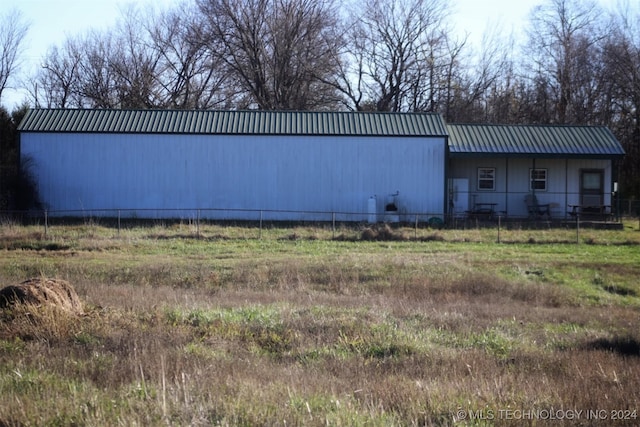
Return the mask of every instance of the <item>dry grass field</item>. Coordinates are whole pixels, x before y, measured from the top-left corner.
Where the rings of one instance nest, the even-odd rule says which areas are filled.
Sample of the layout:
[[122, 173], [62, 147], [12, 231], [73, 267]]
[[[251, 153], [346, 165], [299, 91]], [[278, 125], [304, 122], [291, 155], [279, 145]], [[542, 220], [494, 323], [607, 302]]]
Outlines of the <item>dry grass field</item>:
[[640, 422], [640, 231], [630, 226], [621, 231], [575, 230], [502, 230], [498, 244], [495, 229], [439, 230], [404, 228], [369, 230], [356, 226], [333, 229], [324, 226], [255, 228], [181, 223], [157, 223], [120, 230], [94, 222], [52, 227], [47, 230], [5, 222], [0, 225], [0, 288], [34, 278], [63, 280], [72, 285], [84, 306], [79, 314], [48, 304], [12, 303], [0, 310], [0, 426], [145, 425], [238, 425], [447, 426], [532, 425], [639, 426]]

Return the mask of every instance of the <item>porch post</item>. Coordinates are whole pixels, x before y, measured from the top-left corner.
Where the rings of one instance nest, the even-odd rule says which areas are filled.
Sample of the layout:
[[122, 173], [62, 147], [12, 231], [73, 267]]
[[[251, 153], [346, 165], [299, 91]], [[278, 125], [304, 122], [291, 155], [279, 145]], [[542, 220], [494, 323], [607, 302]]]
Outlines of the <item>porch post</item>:
[[444, 205], [444, 220], [446, 221], [452, 219], [453, 217], [452, 201], [450, 191], [451, 191], [450, 184], [450, 175], [451, 164], [452, 160], [449, 148], [449, 141], [448, 136], [445, 136], [445, 147], [444, 172]]
[[564, 217], [566, 221], [567, 217], [568, 199], [568, 185], [569, 179], [568, 175], [569, 171], [569, 159], [565, 157], [565, 189], [564, 193], [565, 193], [564, 197], [565, 201], [564, 203], [565, 207], [564, 212], [565, 212]]
[[534, 156], [533, 160], [532, 171], [530, 171], [530, 174], [528, 180], [529, 191], [535, 196], [535, 186], [532, 186], [531, 177], [532, 172], [535, 170], [536, 166], [536, 160]]
[[509, 214], [509, 163], [509, 159], [507, 156], [505, 159], [505, 193], [504, 197], [505, 203], [505, 215], [508, 216]]

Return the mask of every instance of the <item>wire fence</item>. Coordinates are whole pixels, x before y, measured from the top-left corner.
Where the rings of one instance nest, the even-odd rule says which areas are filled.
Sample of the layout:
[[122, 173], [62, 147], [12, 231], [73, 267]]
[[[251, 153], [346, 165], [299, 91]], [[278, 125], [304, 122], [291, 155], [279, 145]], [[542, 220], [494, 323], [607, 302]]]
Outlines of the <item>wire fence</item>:
[[527, 216], [516, 216], [497, 211], [486, 214], [475, 214], [468, 212], [462, 215], [456, 214], [441, 215], [441, 213], [393, 211], [381, 213], [316, 211], [272, 210], [208, 208], [157, 209], [30, 210], [26, 211], [8, 210], [0, 211], [0, 220], [4, 223], [9, 221], [26, 225], [42, 225], [46, 231], [50, 226], [84, 223], [97, 223], [107, 226], [120, 228], [162, 223], [185, 222], [195, 225], [210, 223], [226, 224], [230, 225], [245, 224], [255, 225], [260, 227], [276, 225], [285, 226], [289, 224], [305, 225], [320, 224], [367, 224], [380, 223], [412, 225], [416, 227], [445, 228], [465, 228], [501, 226], [515, 228], [564, 227], [576, 227], [580, 225], [615, 225], [621, 223], [621, 219], [632, 220], [640, 218], [640, 200], [621, 200], [618, 204], [619, 209], [614, 214], [603, 217], [574, 216], [570, 217], [534, 218]]
[[[0, 229], [10, 230], [8, 236], [12, 236], [16, 225], [41, 227], [45, 239], [54, 238], [71, 226], [74, 233], [85, 233], [92, 237], [99, 228], [111, 228], [119, 236], [135, 230], [160, 227], [166, 230], [183, 230], [183, 226], [188, 226], [188, 236], [199, 239], [222, 235], [217, 227], [226, 227], [232, 236], [236, 234], [235, 226], [243, 228], [242, 236], [253, 236], [258, 239], [274, 239], [274, 234], [290, 233], [289, 238], [298, 234], [296, 227], [306, 227], [312, 233], [328, 231], [334, 240], [406, 240], [411, 232], [414, 240], [443, 239], [442, 233], [471, 233], [473, 237], [480, 233], [484, 236], [481, 240], [489, 239], [498, 243], [524, 241], [539, 243], [546, 241], [555, 242], [560, 241], [579, 244], [594, 239], [584, 229], [597, 229], [620, 230], [631, 227], [640, 230], [640, 216], [636, 211], [612, 220], [601, 220], [583, 219], [578, 215], [570, 219], [508, 217], [499, 213], [491, 217], [477, 216], [458, 217], [454, 215], [445, 216], [428, 213], [392, 213], [378, 214], [373, 219], [368, 213], [328, 212], [313, 212], [273, 210], [195, 209], [132, 209], [0, 211]], [[0, 232], [0, 240], [4, 234]], [[621, 233], [621, 238], [627, 234]]]
[[624, 200], [620, 200], [618, 205], [621, 216], [638, 218], [640, 215], [640, 200], [636, 199], [628, 199]]
[[111, 209], [0, 211], [0, 218], [17, 222], [27, 225], [42, 225], [47, 226], [82, 223], [98, 222], [104, 225], [122, 227], [126, 226], [178, 222], [187, 222], [192, 224], [207, 223], [232, 224], [254, 224], [260, 226], [274, 224], [285, 225], [289, 224], [366, 223], [409, 223], [424, 224], [441, 227], [445, 225], [445, 217], [440, 213], [411, 213], [402, 211], [379, 213], [356, 212], [320, 211], [235, 209], [213, 208], [183, 208], [181, 209]]

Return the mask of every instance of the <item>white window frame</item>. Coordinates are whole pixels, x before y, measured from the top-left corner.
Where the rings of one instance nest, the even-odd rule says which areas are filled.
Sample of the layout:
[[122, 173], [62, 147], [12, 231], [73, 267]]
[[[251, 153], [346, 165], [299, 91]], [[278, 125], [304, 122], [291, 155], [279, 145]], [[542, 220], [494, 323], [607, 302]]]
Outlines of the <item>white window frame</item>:
[[[482, 191], [494, 191], [496, 182], [496, 167], [478, 167], [477, 172], [477, 190]], [[490, 187], [486, 186], [490, 183]]]
[[530, 191], [547, 191], [548, 187], [548, 170], [545, 168], [531, 168], [529, 171], [529, 181]]

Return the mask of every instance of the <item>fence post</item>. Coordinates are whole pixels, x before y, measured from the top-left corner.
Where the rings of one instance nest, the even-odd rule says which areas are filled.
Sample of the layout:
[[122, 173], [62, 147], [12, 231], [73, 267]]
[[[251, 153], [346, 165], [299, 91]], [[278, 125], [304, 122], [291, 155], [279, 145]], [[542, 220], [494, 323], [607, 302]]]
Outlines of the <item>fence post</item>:
[[197, 234], [197, 238], [200, 238], [200, 230], [199, 226], [200, 216], [200, 209], [197, 210], [196, 226]]
[[46, 237], [48, 234], [48, 212], [45, 208], [44, 213], [44, 233]]
[[333, 212], [332, 215], [332, 234], [334, 241], [335, 239], [335, 233], [336, 229], [335, 224], [335, 212]]
[[118, 210], [118, 237], [120, 237], [121, 225], [121, 212], [122, 211]]
[[263, 212], [261, 209], [260, 213], [259, 230], [259, 237], [260, 241], [262, 239], [262, 235], [263, 219]]
[[415, 217], [414, 232], [414, 238], [417, 240], [418, 221], [419, 215], [417, 212]]
[[501, 234], [501, 215], [498, 215], [498, 228], [497, 243], [501, 243], [501, 237], [500, 232]]
[[580, 242], [580, 228], [579, 213], [577, 213], [576, 216], [576, 244], [579, 244]]

